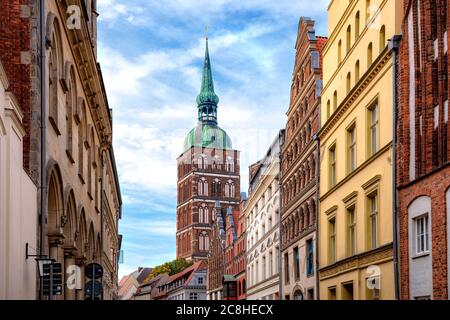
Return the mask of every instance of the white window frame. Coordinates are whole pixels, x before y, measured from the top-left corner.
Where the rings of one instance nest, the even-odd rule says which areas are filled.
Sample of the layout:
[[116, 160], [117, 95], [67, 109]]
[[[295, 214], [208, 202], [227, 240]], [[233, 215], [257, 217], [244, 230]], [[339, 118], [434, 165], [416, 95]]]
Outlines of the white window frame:
[[[428, 231], [429, 229], [429, 213], [424, 214], [424, 215], [414, 218], [414, 225], [415, 255], [421, 255], [429, 253], [430, 249], [430, 236]], [[422, 221], [421, 230], [419, 230], [419, 225]], [[423, 240], [423, 245], [421, 244]]]

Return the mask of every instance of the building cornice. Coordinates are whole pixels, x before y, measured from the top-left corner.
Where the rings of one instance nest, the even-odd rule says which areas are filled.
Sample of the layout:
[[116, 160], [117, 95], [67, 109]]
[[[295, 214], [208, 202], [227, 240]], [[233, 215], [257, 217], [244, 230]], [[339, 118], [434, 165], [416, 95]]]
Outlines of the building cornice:
[[389, 243], [372, 250], [363, 252], [347, 258], [340, 260], [335, 263], [331, 265], [325, 266], [319, 269], [319, 277], [321, 281], [329, 278], [334, 277], [340, 274], [367, 267], [373, 264], [377, 264], [393, 260], [393, 246], [392, 242]]

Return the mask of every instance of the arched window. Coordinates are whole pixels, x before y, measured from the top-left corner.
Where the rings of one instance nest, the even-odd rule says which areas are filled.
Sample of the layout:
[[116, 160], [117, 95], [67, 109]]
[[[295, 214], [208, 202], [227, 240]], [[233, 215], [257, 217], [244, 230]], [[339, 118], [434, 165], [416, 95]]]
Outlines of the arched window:
[[381, 53], [384, 49], [386, 46], [386, 39], [385, 26], [383, 25], [380, 30], [379, 39], [379, 52]]
[[355, 16], [355, 41], [359, 38], [360, 32], [360, 12], [358, 11]]
[[337, 53], [338, 63], [339, 65], [342, 61], [342, 40], [339, 40], [338, 45]]
[[80, 178], [84, 181], [84, 153], [86, 137], [86, 133], [87, 119], [85, 102], [83, 100], [82, 102], [81, 109], [82, 117], [81, 121], [78, 126], [78, 163], [78, 173]]
[[360, 63], [358, 59], [355, 64], [355, 83], [357, 83], [359, 81], [360, 77]]
[[326, 108], [326, 112], [327, 120], [331, 115], [331, 103], [329, 99], [327, 102]]
[[338, 103], [337, 100], [337, 91], [335, 91], [333, 95], [333, 112], [335, 112], [337, 108]]
[[203, 155], [199, 156], [198, 161], [198, 168], [201, 169], [207, 169], [208, 167], [208, 160], [206, 156], [207, 155], [201, 154]]
[[351, 75], [350, 71], [347, 75], [346, 80], [346, 92], [348, 95], [351, 89]]
[[366, 4], [365, 8], [366, 14], [366, 25], [367, 25], [371, 16], [370, 7], [371, 5], [371, 1], [370, 0], [366, 0]]
[[55, 18], [53, 21], [53, 29], [54, 31], [51, 36], [51, 49], [49, 55], [49, 69], [48, 73], [49, 89], [49, 120], [56, 134], [59, 135], [61, 134], [58, 127], [58, 87], [59, 79], [63, 69], [63, 56], [62, 45], [58, 20]]
[[73, 157], [73, 115], [76, 108], [77, 100], [77, 92], [75, 75], [72, 67], [70, 70], [70, 79], [69, 90], [66, 96], [66, 150], [72, 163], [74, 162]]
[[202, 207], [200, 207], [198, 213], [198, 222], [200, 223], [204, 223], [204, 208]]
[[373, 61], [373, 46], [371, 42], [368, 46], [367, 53], [367, 64], [368, 68], [370, 67]]
[[301, 291], [300, 290], [296, 290], [298, 291], [295, 291], [294, 296], [294, 300], [303, 300], [303, 295]]
[[233, 172], [235, 171], [234, 166], [234, 160], [230, 157], [228, 157], [226, 161], [226, 170], [229, 172]]
[[205, 207], [203, 211], [203, 215], [204, 215], [203, 219], [204, 223], [209, 224], [209, 211], [208, 207]]
[[351, 26], [349, 25], [346, 32], [346, 53], [348, 54], [351, 48]]

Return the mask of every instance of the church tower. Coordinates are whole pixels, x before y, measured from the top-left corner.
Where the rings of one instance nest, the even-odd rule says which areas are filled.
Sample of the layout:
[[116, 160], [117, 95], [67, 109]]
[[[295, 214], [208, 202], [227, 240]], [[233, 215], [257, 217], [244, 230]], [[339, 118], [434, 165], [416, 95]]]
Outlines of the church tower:
[[218, 126], [218, 109], [219, 97], [215, 94], [207, 37], [202, 80], [200, 93], [197, 97], [197, 109], [198, 125], [189, 132], [184, 143], [183, 153], [177, 160], [178, 165], [177, 200], [177, 231], [176, 236], [177, 258], [184, 258], [191, 261], [207, 260], [209, 250], [213, 221], [220, 215], [224, 219], [228, 208], [238, 209], [240, 198], [240, 180], [239, 151], [233, 149], [231, 140], [227, 133]]

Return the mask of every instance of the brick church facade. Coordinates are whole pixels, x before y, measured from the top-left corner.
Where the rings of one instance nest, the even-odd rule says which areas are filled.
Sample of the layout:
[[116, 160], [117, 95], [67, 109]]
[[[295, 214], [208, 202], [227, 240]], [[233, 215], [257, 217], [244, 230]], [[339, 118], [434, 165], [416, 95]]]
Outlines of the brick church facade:
[[446, 0], [434, 0], [430, 1], [404, 1], [403, 37], [400, 45], [399, 58], [398, 90], [397, 161], [397, 185], [399, 192], [399, 266], [401, 299], [448, 299], [449, 286], [450, 196], [450, 168], [449, 163], [450, 153], [448, 111], [448, 94], [449, 90], [448, 73], [448, 17], [450, 8]]
[[233, 149], [231, 140], [227, 133], [217, 125], [217, 112], [219, 99], [214, 90], [211, 66], [208, 45], [208, 39], [206, 39], [206, 48], [201, 91], [197, 98], [198, 118], [198, 125], [188, 133], [184, 144], [183, 153], [178, 159], [178, 182], [176, 250], [177, 258], [184, 258], [190, 261], [208, 260], [213, 224], [219, 215], [225, 220], [226, 211], [229, 207], [233, 210], [239, 209], [240, 199], [239, 151]]

